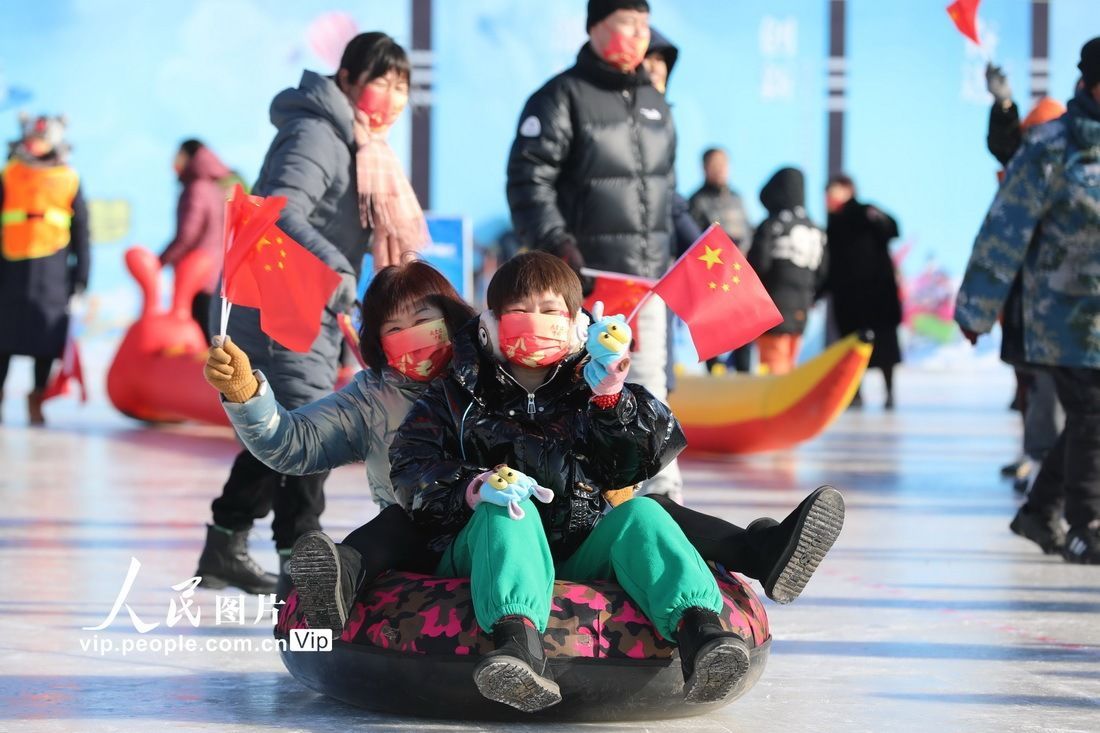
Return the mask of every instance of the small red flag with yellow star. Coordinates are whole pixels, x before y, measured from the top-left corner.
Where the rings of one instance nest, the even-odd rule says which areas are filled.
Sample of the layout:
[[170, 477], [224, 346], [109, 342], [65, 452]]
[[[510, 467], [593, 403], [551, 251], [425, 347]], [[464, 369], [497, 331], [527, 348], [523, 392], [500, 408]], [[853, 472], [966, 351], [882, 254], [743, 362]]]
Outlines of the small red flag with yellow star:
[[971, 40], [976, 44], [981, 45], [978, 33], [977, 13], [980, 0], [957, 0], [946, 8], [948, 14], [959, 32]]
[[[594, 282], [593, 290], [584, 300], [583, 307], [591, 313], [597, 302], [604, 303], [604, 312], [609, 315], [624, 315], [633, 314], [637, 305], [644, 299], [657, 282], [648, 278], [586, 268], [582, 268], [581, 275], [593, 278]], [[637, 325], [631, 322], [632, 329]]]
[[297, 352], [308, 352], [320, 332], [323, 309], [340, 281], [340, 275], [275, 225], [286, 198], [247, 196], [239, 186], [228, 203], [226, 231], [227, 243], [224, 278], [224, 296], [230, 303], [259, 309], [261, 330], [283, 346]]
[[782, 316], [756, 274], [740, 251], [719, 226], [712, 224], [654, 287], [653, 291], [687, 324], [700, 361], [710, 358], [745, 345], [783, 321]]

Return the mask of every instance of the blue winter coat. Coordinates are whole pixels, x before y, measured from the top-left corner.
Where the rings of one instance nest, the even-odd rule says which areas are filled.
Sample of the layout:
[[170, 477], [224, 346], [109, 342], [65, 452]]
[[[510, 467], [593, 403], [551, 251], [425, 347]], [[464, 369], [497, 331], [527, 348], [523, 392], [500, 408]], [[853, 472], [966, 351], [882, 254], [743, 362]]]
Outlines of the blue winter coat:
[[1100, 106], [1088, 95], [1080, 94], [1070, 102], [1066, 116], [1034, 129], [1007, 168], [1006, 177], [981, 227], [957, 300], [955, 319], [963, 328], [978, 333], [988, 332], [995, 322], [1018, 271], [1023, 275], [1024, 347], [1027, 362], [1032, 364], [1100, 369]]
[[399, 497], [395, 494], [390, 481], [389, 449], [405, 416], [428, 385], [410, 379], [386, 367], [380, 374], [370, 370], [360, 371], [344, 389], [292, 411], [280, 405], [265, 376], [259, 372], [260, 388], [254, 397], [243, 403], [223, 402], [223, 406], [243, 444], [257, 459], [279, 473], [294, 475], [307, 475], [362, 461], [366, 463], [368, 481], [374, 501], [383, 509], [393, 504], [408, 506], [412, 496]]

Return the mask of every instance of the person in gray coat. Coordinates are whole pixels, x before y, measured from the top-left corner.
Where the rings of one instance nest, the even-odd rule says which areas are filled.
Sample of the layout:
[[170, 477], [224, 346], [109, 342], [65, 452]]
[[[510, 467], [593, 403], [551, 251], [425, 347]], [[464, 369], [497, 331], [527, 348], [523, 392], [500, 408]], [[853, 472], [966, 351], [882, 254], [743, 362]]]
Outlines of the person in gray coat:
[[[238, 306], [232, 309], [226, 333], [248, 355], [289, 410], [314, 402], [333, 391], [339, 365], [342, 339], [336, 316], [353, 305], [361, 265], [371, 234], [363, 207], [365, 174], [362, 155], [374, 130], [372, 113], [380, 97], [387, 105], [383, 115], [388, 126], [407, 103], [410, 66], [406, 52], [389, 36], [376, 32], [357, 35], [345, 48], [338, 73], [330, 78], [305, 70], [298, 87], [280, 91], [271, 104], [270, 118], [277, 129], [252, 192], [259, 196], [286, 196], [279, 227], [343, 277], [322, 316], [321, 331], [308, 353], [290, 352], [261, 331], [259, 310]], [[231, 585], [249, 592], [274, 593], [277, 577], [264, 571], [248, 554], [247, 535], [254, 521], [274, 509], [272, 528], [282, 573], [295, 540], [307, 531], [320, 529], [320, 517], [325, 505], [323, 490], [327, 469], [300, 476], [267, 465], [244, 449], [237, 456], [221, 495], [212, 504], [213, 519], [196, 572], [203, 587], [220, 588]], [[213, 308], [211, 315], [212, 333], [221, 331]]]

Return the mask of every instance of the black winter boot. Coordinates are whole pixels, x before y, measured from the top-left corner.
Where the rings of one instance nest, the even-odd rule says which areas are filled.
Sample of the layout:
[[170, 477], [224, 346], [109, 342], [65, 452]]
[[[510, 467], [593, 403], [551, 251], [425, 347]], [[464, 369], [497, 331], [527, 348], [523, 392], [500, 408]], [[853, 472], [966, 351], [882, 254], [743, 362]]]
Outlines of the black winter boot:
[[747, 529], [747, 543], [756, 559], [747, 574], [761, 581], [767, 596], [780, 604], [790, 603], [798, 597], [824, 557], [834, 544], [842, 529], [845, 509], [843, 498], [835, 488], [823, 486], [813, 492], [779, 524], [767, 518], [754, 521]]
[[1095, 520], [1086, 527], [1081, 529], [1072, 529], [1066, 539], [1063, 555], [1067, 562], [1082, 564], [1100, 565], [1100, 520]]
[[213, 525], [208, 525], [206, 542], [195, 574], [201, 577], [200, 587], [218, 589], [233, 586], [250, 593], [261, 594], [275, 593], [277, 576], [267, 572], [249, 555], [247, 546], [248, 530], [232, 531]]
[[1061, 554], [1066, 546], [1066, 534], [1059, 511], [1049, 512], [1034, 511], [1025, 504], [1019, 510], [1010, 524], [1010, 530], [1014, 533], [1037, 544], [1045, 554]]
[[750, 663], [749, 650], [745, 641], [735, 634], [724, 629], [716, 613], [705, 608], [688, 608], [682, 617], [677, 635], [682, 668], [685, 681], [684, 694], [687, 703], [704, 703], [717, 702], [726, 698], [747, 673]]
[[474, 671], [474, 681], [483, 696], [526, 712], [533, 712], [558, 704], [561, 700], [560, 688], [554, 681], [545, 656], [541, 636], [528, 619], [517, 616], [509, 616], [501, 619], [494, 625], [492, 633], [495, 649], [483, 656]]
[[301, 536], [295, 544], [288, 566], [289, 574], [298, 593], [300, 603], [311, 628], [330, 628], [337, 637], [343, 631], [359, 585], [362, 560], [360, 553], [347, 545], [335, 543], [321, 531], [310, 531]]

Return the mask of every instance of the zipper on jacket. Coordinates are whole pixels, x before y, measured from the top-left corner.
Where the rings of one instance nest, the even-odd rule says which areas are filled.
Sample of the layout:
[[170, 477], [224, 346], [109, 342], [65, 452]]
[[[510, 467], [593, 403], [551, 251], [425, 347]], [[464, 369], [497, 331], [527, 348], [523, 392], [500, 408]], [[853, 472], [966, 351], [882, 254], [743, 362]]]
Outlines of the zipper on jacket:
[[542, 384], [533, 391], [528, 392], [525, 387], [521, 384], [508, 372], [506, 368], [501, 367], [503, 373], [527, 394], [527, 414], [533, 418], [536, 414], [535, 392], [547, 384], [553, 381], [561, 367], [561, 362], [559, 362], [552, 373], [549, 378], [545, 380]]

